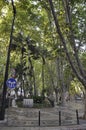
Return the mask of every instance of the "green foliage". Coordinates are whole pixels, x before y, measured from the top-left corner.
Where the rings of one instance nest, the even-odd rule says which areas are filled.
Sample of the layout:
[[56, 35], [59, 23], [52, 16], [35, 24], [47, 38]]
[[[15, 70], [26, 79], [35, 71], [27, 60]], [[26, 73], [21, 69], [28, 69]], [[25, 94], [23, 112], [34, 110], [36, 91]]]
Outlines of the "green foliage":
[[71, 81], [70, 94], [75, 95], [76, 94], [80, 94], [84, 92], [84, 88], [80, 82], [75, 78], [73, 78], [75, 79]]
[[33, 96], [33, 99], [34, 103], [42, 104], [44, 100], [44, 97], [40, 96]]
[[17, 98], [16, 103], [18, 107], [23, 107], [23, 99], [18, 99]]
[[86, 68], [86, 52], [83, 52], [81, 55], [82, 65], [83, 63], [84, 68]]
[[[17, 11], [14, 29], [12, 46], [11, 46], [10, 67], [11, 68], [16, 68], [17, 78], [20, 77], [22, 78], [22, 74], [25, 74], [27, 79], [28, 84], [25, 88], [26, 91], [31, 88], [33, 91], [33, 80], [30, 78], [34, 75], [33, 74], [31, 70], [31, 65], [29, 61], [29, 57], [31, 59], [34, 72], [37, 91], [41, 93], [43, 85], [42, 84], [42, 66], [44, 63], [44, 85], [45, 93], [48, 94], [53, 92], [55, 88], [58, 88], [58, 84], [62, 81], [57, 76], [57, 66], [56, 61], [58, 57], [61, 57], [64, 62], [63, 64], [64, 84], [70, 87], [70, 83], [74, 78], [73, 72], [72, 72], [70, 67], [66, 58], [64, 49], [57, 34], [56, 35], [56, 30], [51, 13], [48, 1], [40, 0], [42, 1], [28, 0], [17, 0], [19, 1], [15, 1], [16, 11]], [[11, 3], [6, 1], [7, 2], [0, 1], [0, 56], [1, 54], [0, 61], [0, 87], [2, 86], [4, 77], [5, 68], [6, 62], [7, 52], [9, 41], [11, 28], [12, 18], [12, 10]], [[85, 45], [86, 41], [85, 28], [85, 21], [86, 17], [85, 12], [86, 11], [85, 6], [85, 0], [71, 0], [70, 5], [72, 11], [72, 15], [73, 31], [77, 42], [79, 55], [83, 65], [86, 69], [86, 52], [81, 52], [81, 46]], [[71, 47], [69, 45], [69, 39], [67, 39], [70, 33], [69, 27], [66, 22], [66, 16], [62, 2], [62, 1], [58, 0], [60, 1], [53, 0], [55, 7], [56, 14], [59, 20], [60, 25], [62, 32], [64, 35], [67, 42], [68, 50], [70, 52], [71, 58], [73, 55], [73, 51], [71, 51]], [[43, 101], [42, 97], [35, 97], [33, 101], [43, 103]], [[75, 90], [75, 84], [79, 83], [74, 80], [74, 84], [73, 82], [72, 87], [73, 93]], [[9, 74], [10, 76], [10, 72], [9, 70]], [[72, 60], [74, 60], [73, 57]], [[26, 78], [25, 81], [26, 83]], [[31, 85], [32, 82], [32, 87]]]
[[36, 108], [40, 108], [38, 109], [43, 108], [48, 108], [52, 107], [50, 103], [48, 102], [43, 102], [42, 104], [36, 103], [35, 103], [33, 107]]

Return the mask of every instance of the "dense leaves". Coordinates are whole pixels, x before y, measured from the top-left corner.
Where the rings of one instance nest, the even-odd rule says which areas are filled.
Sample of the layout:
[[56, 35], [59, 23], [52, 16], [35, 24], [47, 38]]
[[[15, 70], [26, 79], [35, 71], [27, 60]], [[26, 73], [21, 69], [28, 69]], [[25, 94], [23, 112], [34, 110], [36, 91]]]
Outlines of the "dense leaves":
[[[36, 86], [37, 93], [41, 94], [42, 89], [47, 94], [49, 90], [50, 93], [54, 92], [52, 91], [58, 90], [64, 86], [66, 86], [66, 89], [69, 89], [72, 80], [74, 79], [73, 76], [75, 77], [74, 73], [73, 73], [66, 57], [64, 48], [58, 35], [56, 32], [56, 29], [53, 17], [52, 16], [50, 7], [48, 1], [38, 0], [37, 1], [33, 0], [15, 0], [14, 3], [15, 3], [16, 11], [16, 16], [14, 29], [13, 36], [13, 42], [11, 46], [10, 66], [9, 69], [9, 77], [11, 74], [11, 68], [15, 68], [16, 69], [17, 77], [15, 78], [19, 78], [21, 83], [22, 79], [22, 75], [26, 75], [25, 84], [26, 88], [30, 87], [31, 91], [35, 90], [34, 89], [34, 86]], [[78, 54], [83, 66], [84, 66], [84, 71], [86, 71], [86, 57], [85, 59], [86, 51], [86, 47], [85, 42], [86, 44], [85, 31], [86, 33], [85, 26], [86, 26], [85, 21], [86, 17], [85, 12], [86, 11], [85, 6], [85, 1], [83, 0], [82, 2], [79, 0], [77, 1], [71, 0], [70, 5], [72, 16], [72, 20], [73, 32], [77, 47]], [[9, 43], [9, 39], [10, 35], [12, 19], [12, 10], [11, 1], [0, 1], [0, 49], [0, 56], [1, 54], [0, 63], [0, 81], [1, 85], [3, 84], [4, 70], [6, 62], [7, 51]], [[75, 61], [74, 54], [72, 48], [73, 47], [72, 43], [70, 46], [70, 28], [64, 6], [62, 1], [57, 1], [53, 0], [53, 3], [55, 8], [56, 16], [58, 17], [59, 23], [62, 33], [65, 37], [67, 46], [73, 62], [75, 65]], [[27, 87], [26, 83], [28, 83], [28, 87]], [[41, 88], [44, 87], [44, 90]], [[50, 88], [51, 88], [51, 92], [50, 92]]]

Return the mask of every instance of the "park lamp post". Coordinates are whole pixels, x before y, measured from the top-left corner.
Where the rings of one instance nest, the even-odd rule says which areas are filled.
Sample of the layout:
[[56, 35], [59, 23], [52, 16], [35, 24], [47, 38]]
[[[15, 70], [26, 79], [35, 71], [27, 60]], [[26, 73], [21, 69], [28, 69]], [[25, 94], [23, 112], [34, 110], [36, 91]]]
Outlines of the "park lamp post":
[[5, 116], [5, 107], [6, 99], [7, 87], [6, 82], [8, 78], [8, 73], [10, 58], [11, 47], [13, 36], [14, 24], [16, 13], [16, 8], [15, 8], [13, 0], [11, 0], [13, 9], [13, 16], [11, 28], [10, 39], [8, 50], [7, 57], [6, 65], [5, 72], [4, 81], [3, 85], [3, 89], [1, 101], [0, 115], [0, 120], [4, 120]]

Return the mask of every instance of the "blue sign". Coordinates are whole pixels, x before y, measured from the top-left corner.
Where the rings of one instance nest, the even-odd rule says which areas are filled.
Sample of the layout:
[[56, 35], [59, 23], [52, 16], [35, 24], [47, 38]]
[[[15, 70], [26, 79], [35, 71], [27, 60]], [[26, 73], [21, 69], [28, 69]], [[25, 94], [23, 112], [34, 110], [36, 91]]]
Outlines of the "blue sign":
[[15, 79], [13, 78], [9, 78], [11, 79], [8, 79], [6, 83], [7, 85], [7, 87], [11, 88], [9, 89], [15, 88], [17, 84]]

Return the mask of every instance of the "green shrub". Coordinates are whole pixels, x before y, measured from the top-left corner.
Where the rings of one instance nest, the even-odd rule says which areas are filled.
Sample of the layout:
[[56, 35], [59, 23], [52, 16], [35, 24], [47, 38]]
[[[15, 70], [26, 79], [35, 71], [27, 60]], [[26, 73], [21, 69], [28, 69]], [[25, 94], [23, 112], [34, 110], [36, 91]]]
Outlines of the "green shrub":
[[52, 107], [51, 104], [48, 99], [43, 99], [42, 103], [34, 103], [34, 106], [32, 107], [37, 108], [45, 108]]
[[23, 107], [23, 105], [22, 101], [20, 102], [18, 102], [16, 103], [18, 107]]
[[20, 98], [16, 100], [16, 103], [18, 107], [23, 107], [23, 99], [20, 99]]
[[42, 104], [44, 100], [44, 97], [42, 96], [33, 96], [33, 99], [34, 103]]

